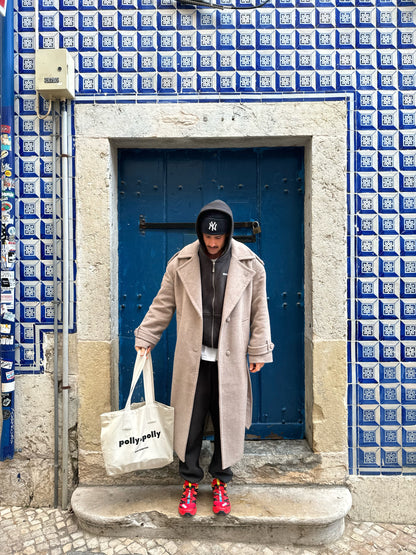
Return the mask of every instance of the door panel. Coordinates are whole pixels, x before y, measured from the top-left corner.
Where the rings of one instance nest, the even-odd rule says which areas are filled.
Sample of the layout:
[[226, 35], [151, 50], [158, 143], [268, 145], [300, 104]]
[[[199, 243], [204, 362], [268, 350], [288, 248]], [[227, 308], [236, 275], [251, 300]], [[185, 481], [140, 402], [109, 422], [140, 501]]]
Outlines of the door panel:
[[[120, 406], [124, 405], [128, 392], [135, 355], [133, 332], [144, 316], [159, 288], [167, 262], [175, 252], [196, 239], [193, 225], [201, 207], [215, 198], [221, 198], [231, 206], [236, 222], [259, 221], [262, 232], [253, 236], [251, 228], [237, 228], [235, 233], [265, 261], [272, 335], [275, 344], [274, 363], [265, 365], [260, 373], [252, 376], [254, 401], [253, 410], [253, 425], [247, 434], [247, 438], [302, 438], [304, 433], [304, 355], [303, 258], [303, 148], [273, 148], [268, 149], [180, 149], [176, 150], [124, 149], [119, 151], [119, 269]], [[171, 377], [177, 325], [174, 320], [153, 352], [156, 398], [164, 403], [169, 403]], [[188, 224], [182, 228], [157, 229], [167, 222], [171, 224]], [[156, 228], [141, 227], [139, 222], [152, 223]], [[142, 388], [138, 387], [135, 400], [142, 398]]]

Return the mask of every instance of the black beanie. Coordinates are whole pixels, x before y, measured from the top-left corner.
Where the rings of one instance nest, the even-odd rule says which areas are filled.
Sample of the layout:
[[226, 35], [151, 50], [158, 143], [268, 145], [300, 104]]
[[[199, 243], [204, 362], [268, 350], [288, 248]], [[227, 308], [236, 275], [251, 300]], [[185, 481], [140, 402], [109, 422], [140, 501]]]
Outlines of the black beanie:
[[226, 234], [230, 232], [230, 223], [229, 219], [225, 213], [218, 211], [213, 211], [203, 215], [200, 226], [201, 231], [203, 234], [216, 235], [222, 235]]

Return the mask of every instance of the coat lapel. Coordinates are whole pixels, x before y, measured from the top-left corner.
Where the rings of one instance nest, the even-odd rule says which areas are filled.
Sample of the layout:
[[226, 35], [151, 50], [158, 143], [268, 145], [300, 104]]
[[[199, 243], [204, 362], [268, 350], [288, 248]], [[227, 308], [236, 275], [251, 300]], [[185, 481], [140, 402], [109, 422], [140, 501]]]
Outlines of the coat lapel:
[[200, 264], [197, 249], [190, 253], [190, 258], [184, 262], [182, 266], [178, 269], [177, 273], [191, 302], [199, 316], [202, 318], [202, 294], [201, 289]]
[[229, 316], [241, 297], [244, 291], [252, 279], [255, 271], [243, 264], [238, 257], [238, 249], [233, 245], [233, 254], [231, 258], [227, 279], [226, 292], [224, 297], [223, 314], [222, 316], [224, 320]]
[[[240, 249], [240, 245], [237, 241], [233, 240], [232, 245], [233, 252], [230, 263], [227, 280], [226, 291], [224, 298], [223, 313], [223, 319], [227, 318], [235, 307], [244, 291], [252, 279], [255, 272], [240, 261], [256, 257], [253, 252]], [[200, 269], [200, 264], [198, 254], [199, 243], [195, 242], [182, 251], [182, 256], [185, 260], [178, 270], [178, 275], [191, 302], [200, 317], [202, 318], [202, 299]]]

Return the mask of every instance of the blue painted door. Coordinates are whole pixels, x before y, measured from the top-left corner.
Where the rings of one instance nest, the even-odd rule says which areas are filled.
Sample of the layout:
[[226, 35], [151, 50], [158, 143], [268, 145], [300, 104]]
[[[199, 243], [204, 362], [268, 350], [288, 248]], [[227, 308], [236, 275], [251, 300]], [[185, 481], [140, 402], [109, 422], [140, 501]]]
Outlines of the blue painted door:
[[[266, 365], [260, 373], [252, 376], [254, 400], [253, 425], [247, 434], [247, 438], [302, 438], [304, 434], [304, 394], [303, 213], [304, 181], [303, 149], [297, 148], [245, 149], [180, 149], [176, 150], [126, 149], [119, 150], [119, 192], [118, 205], [119, 227], [119, 362], [120, 407], [124, 405], [128, 393], [135, 354], [133, 332], [144, 316], [158, 290], [167, 262], [175, 252], [196, 239], [193, 225], [201, 206], [217, 198], [224, 200], [232, 208], [237, 226], [234, 234], [257, 253], [265, 261], [272, 335], [275, 344], [274, 363]], [[169, 404], [176, 324], [173, 320], [153, 353], [156, 399]], [[142, 390], [139, 386], [135, 399], [142, 399]]]

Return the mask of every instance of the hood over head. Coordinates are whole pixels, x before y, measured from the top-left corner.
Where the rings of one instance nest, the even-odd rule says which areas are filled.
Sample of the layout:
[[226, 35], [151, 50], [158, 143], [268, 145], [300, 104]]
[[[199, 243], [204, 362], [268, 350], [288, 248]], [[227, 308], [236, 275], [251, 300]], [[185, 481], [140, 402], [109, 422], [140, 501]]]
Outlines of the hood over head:
[[201, 209], [196, 221], [196, 232], [203, 251], [206, 253], [205, 244], [203, 240], [203, 233], [210, 234], [219, 235], [228, 234], [224, 250], [226, 253], [230, 247], [230, 245], [234, 230], [234, 222], [231, 208], [223, 201], [218, 199], [207, 204]]

